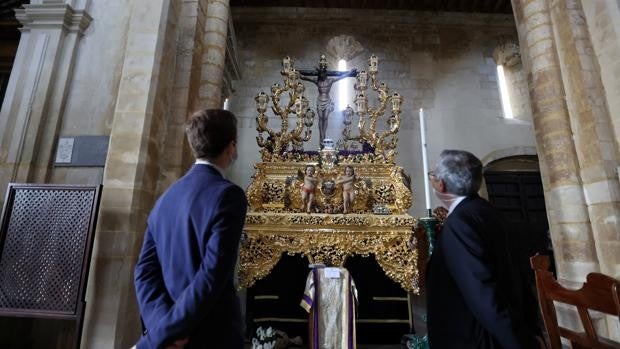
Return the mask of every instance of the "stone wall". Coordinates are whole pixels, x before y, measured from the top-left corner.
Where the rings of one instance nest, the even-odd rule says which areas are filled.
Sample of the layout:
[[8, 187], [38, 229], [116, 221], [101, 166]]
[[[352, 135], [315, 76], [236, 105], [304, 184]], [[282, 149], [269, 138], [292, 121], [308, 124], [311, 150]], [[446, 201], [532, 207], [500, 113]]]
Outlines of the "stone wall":
[[[296, 68], [310, 69], [316, 67], [320, 53], [328, 53], [329, 69], [336, 70], [338, 58], [349, 58], [348, 68], [366, 69], [366, 61], [372, 53], [379, 57], [379, 79], [404, 97], [397, 162], [411, 175], [415, 202], [410, 212], [414, 216], [425, 215], [424, 192], [418, 111], [422, 107], [425, 111], [430, 168], [443, 148], [467, 149], [482, 158], [495, 151], [509, 148], [534, 146], [533, 128], [530, 122], [514, 123], [503, 119], [493, 52], [500, 39], [511, 37], [516, 40], [516, 30], [512, 16], [329, 9], [293, 8], [262, 9], [232, 8], [237, 37], [242, 79], [234, 84], [235, 93], [230, 97], [230, 108], [240, 119], [239, 149], [240, 157], [231, 172], [233, 180], [246, 187], [253, 172], [252, 165], [259, 160], [254, 118], [256, 114], [254, 96], [261, 91], [267, 92], [272, 83], [281, 82], [279, 71], [282, 58], [287, 55], [294, 59]], [[338, 141], [342, 128], [342, 116], [336, 111], [330, 117], [328, 136]], [[315, 108], [316, 87], [306, 82], [306, 94]], [[312, 140], [306, 149], [316, 149], [318, 145], [318, 126], [315, 121]], [[351, 37], [344, 47], [333, 47], [333, 39], [343, 35]], [[337, 105], [337, 83], [332, 88], [331, 95]], [[349, 104], [353, 105], [353, 89], [350, 88]], [[441, 204], [433, 197], [433, 207]], [[359, 49], [351, 51], [350, 47], [358, 45]], [[522, 118], [531, 121], [531, 116], [527, 115]]]
[[604, 88], [614, 133], [615, 145], [620, 151], [618, 140], [620, 139], [620, 98], [617, 97], [620, 95], [620, 3], [615, 0], [608, 0], [594, 1], [582, 0], [581, 2], [591, 40], [595, 55], [598, 60], [598, 67], [600, 70], [600, 75]]
[[[603, 1], [597, 3], [574, 0], [512, 0], [528, 79], [539, 157], [558, 279], [567, 285], [580, 286], [589, 272], [598, 271], [615, 277], [618, 271], [618, 197], [619, 190], [616, 170], [618, 163], [617, 134], [612, 135], [615, 117], [611, 116], [611, 105], [617, 92], [612, 90], [614, 78], [603, 77], [614, 73], [599, 65], [611, 65], [608, 54], [600, 54], [600, 30], [614, 28], [603, 23], [614, 18], [618, 5]], [[620, 330], [617, 320], [599, 321], [597, 325], [612, 338], [617, 340]], [[574, 324], [578, 318], [574, 312], [562, 311], [559, 316], [561, 322]], [[610, 46], [617, 45], [617, 39], [612, 35], [604, 42]], [[601, 12], [607, 5], [610, 12], [608, 17]], [[594, 13], [601, 15], [597, 19]]]
[[[120, 0], [92, 1], [88, 9], [89, 13], [96, 19], [91, 24], [82, 37], [79, 50], [76, 56], [75, 62], [74, 73], [71, 79], [59, 136], [98, 135], [109, 135], [111, 128], [122, 67], [122, 60], [127, 38], [127, 30], [129, 22], [129, 13], [126, 6], [126, 1]], [[103, 182], [103, 167], [88, 168], [82, 167], [53, 167], [50, 182], [55, 183], [90, 184], [98, 184]]]
[[156, 196], [157, 182], [161, 172], [160, 165], [167, 132], [177, 54], [177, 39], [182, 2], [166, 0], [133, 0], [127, 10], [130, 14], [130, 22], [127, 32], [127, 44], [124, 53], [117, 101], [112, 119], [110, 144], [103, 179], [103, 191], [87, 296], [87, 307], [82, 346], [88, 348], [128, 348], [134, 344], [140, 334], [140, 324], [133, 283], [133, 271], [146, 225], [146, 218], [153, 205]]

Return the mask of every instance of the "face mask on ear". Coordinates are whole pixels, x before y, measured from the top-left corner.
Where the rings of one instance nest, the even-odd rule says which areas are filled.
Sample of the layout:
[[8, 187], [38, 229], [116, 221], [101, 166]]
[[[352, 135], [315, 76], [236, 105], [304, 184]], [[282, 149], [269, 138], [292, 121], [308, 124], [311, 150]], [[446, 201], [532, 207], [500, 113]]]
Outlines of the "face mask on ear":
[[441, 201], [448, 207], [450, 207], [452, 203], [457, 197], [457, 195], [449, 193], [444, 193], [437, 191], [434, 187], [433, 189], [436, 197]]

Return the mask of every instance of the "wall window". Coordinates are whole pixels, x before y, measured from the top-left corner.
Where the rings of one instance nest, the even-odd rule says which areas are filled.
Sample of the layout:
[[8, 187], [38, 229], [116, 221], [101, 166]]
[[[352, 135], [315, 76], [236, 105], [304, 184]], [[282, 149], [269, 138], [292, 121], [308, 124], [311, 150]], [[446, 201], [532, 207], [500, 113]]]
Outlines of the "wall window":
[[504, 117], [507, 119], [514, 119], [510, 97], [509, 92], [503, 65], [499, 64], [497, 67], [498, 84], [499, 86], [501, 101], [503, 112]]

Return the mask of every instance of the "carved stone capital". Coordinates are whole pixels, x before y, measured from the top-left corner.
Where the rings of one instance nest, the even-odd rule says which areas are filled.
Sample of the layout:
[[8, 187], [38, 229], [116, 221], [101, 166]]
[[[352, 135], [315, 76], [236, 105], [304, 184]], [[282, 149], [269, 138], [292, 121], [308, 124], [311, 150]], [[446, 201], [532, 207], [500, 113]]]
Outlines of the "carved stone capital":
[[501, 65], [508, 67], [516, 66], [521, 63], [521, 58], [519, 45], [513, 41], [504, 41], [498, 45], [495, 49], [493, 53], [493, 57], [496, 64]]
[[24, 9], [15, 9], [15, 15], [18, 20], [23, 26], [20, 30], [24, 31], [28, 31], [32, 29], [61, 29], [68, 32], [76, 32], [82, 35], [92, 21], [92, 17], [84, 10], [75, 10], [70, 6], [61, 2], [47, 3], [40, 4], [24, 5]]

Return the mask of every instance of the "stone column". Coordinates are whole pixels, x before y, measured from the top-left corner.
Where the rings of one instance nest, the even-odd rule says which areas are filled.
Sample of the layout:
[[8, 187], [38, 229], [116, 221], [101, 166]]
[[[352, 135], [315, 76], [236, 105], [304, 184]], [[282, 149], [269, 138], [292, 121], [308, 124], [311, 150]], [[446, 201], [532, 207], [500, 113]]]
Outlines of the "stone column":
[[601, 272], [616, 277], [620, 276], [616, 267], [620, 264], [620, 242], [618, 236], [620, 225], [616, 217], [620, 217], [618, 203], [620, 199], [620, 189], [615, 170], [618, 163], [618, 158], [611, 124], [599, 71], [580, 1], [576, 0], [551, 0], [550, 11], [560, 59], [568, 109], [580, 168], [580, 174], [588, 208], [590, 221], [594, 235], [596, 250]]
[[[587, 0], [581, 0], [581, 3], [587, 24], [590, 37], [598, 64], [603, 85], [615, 138], [617, 151], [620, 153], [620, 98], [617, 97], [620, 93], [620, 70], [620, 2], [612, 0], [593, 1]], [[617, 171], [620, 172], [620, 166]]]
[[569, 114], [564, 95], [564, 88], [553, 30], [547, 0], [512, 0], [523, 57], [523, 61], [528, 77], [533, 120], [550, 227], [559, 279], [575, 283], [584, 281], [586, 273], [599, 270], [593, 235], [581, 181], [579, 164], [574, 143]]
[[173, 87], [177, 53], [177, 29], [182, 3], [176, 0], [134, 0], [127, 2], [130, 13], [127, 40], [110, 137], [110, 141], [103, 179], [103, 191], [87, 295], [87, 308], [81, 347], [92, 349], [129, 349], [140, 336], [140, 324], [133, 283], [133, 273], [138, 253], [142, 243], [147, 216], [153, 206], [160, 169], [160, 155], [164, 151], [169, 109]]
[[[615, 170], [618, 163], [618, 158], [610, 116], [607, 108], [604, 91], [597, 63], [580, 0], [551, 0], [549, 6], [558, 51], [562, 69], [562, 75], [575, 146], [580, 169], [580, 175], [588, 209], [590, 223], [594, 238], [597, 258], [602, 273], [616, 277], [620, 276], [618, 268], [620, 264], [620, 223], [617, 218], [620, 214], [619, 204], [620, 198], [620, 188]], [[609, 334], [616, 338], [620, 338], [616, 318], [608, 326]]]
[[200, 90], [200, 106], [207, 108], [221, 108], [223, 103], [222, 98], [222, 88], [225, 65], [227, 32], [229, 13], [229, 0], [208, 0], [207, 14], [205, 26], [205, 49], [203, 57], [203, 62], [201, 83]]
[[0, 111], [0, 190], [3, 194], [8, 182], [46, 182], [52, 165], [56, 139], [61, 125], [64, 106], [74, 64], [74, 60], [81, 36], [91, 21], [91, 17], [83, 10], [77, 10], [60, 0], [40, 0], [16, 10], [16, 18], [22, 23], [22, 34], [3, 105]]
[[195, 0], [183, 0], [179, 25], [178, 46], [172, 101], [168, 123], [168, 129], [165, 150], [162, 154], [162, 169], [157, 191], [158, 195], [162, 193], [176, 180], [180, 177], [194, 160], [189, 147], [185, 140], [184, 125], [188, 115], [198, 109], [199, 103], [199, 93], [201, 78], [203, 47], [203, 34], [206, 12], [206, 2]]

